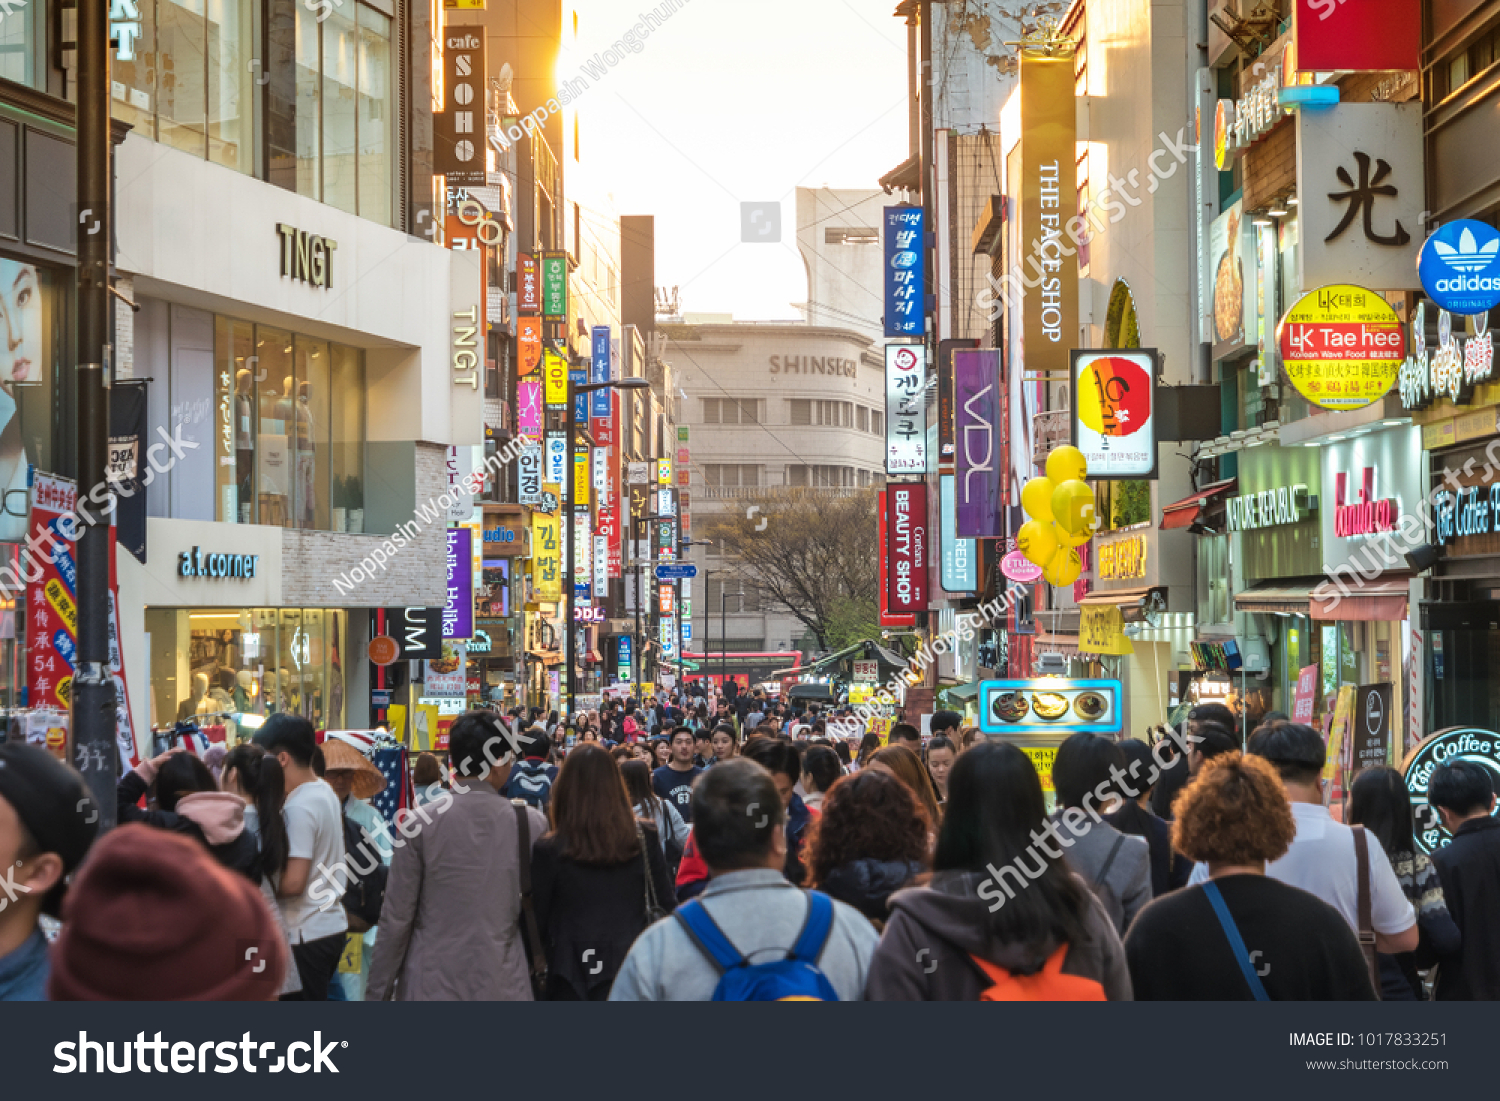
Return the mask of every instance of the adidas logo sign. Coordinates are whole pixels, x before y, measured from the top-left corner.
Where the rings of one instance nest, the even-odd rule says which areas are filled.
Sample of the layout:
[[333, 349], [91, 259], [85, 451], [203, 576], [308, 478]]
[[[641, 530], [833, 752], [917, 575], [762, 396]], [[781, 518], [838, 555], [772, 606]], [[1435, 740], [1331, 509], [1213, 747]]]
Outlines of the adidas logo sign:
[[1477, 272], [1491, 264], [1500, 252], [1500, 238], [1491, 241], [1482, 247], [1478, 246], [1475, 237], [1469, 229], [1465, 228], [1460, 235], [1457, 249], [1441, 241], [1434, 241], [1433, 246], [1437, 254], [1450, 269], [1463, 273]]

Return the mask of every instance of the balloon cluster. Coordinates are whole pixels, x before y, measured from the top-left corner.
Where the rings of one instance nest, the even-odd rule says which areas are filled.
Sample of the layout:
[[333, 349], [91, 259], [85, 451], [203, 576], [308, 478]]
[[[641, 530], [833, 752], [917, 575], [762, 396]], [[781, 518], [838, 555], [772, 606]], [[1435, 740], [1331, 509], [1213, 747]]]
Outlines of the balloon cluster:
[[1044, 578], [1054, 586], [1070, 585], [1080, 577], [1082, 566], [1077, 548], [1088, 542], [1097, 526], [1095, 492], [1086, 482], [1087, 466], [1085, 456], [1074, 446], [1062, 446], [1049, 453], [1045, 466], [1046, 475], [1031, 479], [1023, 487], [1021, 497], [1023, 509], [1032, 518], [1022, 525], [1017, 535], [1017, 545], [1024, 557], [1042, 569]]

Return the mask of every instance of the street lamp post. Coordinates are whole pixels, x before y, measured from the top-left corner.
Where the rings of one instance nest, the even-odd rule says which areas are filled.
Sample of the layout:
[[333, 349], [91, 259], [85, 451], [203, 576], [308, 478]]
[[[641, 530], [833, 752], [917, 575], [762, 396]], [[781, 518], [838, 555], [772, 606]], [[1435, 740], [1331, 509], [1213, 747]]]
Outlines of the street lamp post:
[[[679, 525], [679, 544], [678, 555], [679, 561], [686, 562], [686, 549], [695, 546], [710, 546], [714, 545], [713, 541], [705, 540], [689, 540], [680, 538], [681, 529]], [[679, 629], [678, 648], [678, 673], [679, 689], [685, 684], [682, 666], [685, 659], [685, 654]], [[681, 615], [682, 600], [681, 595], [681, 581], [677, 581], [679, 615]], [[706, 574], [704, 593], [706, 598]]]
[[636, 698], [641, 699], [641, 671], [644, 663], [642, 641], [642, 610], [644, 602], [644, 586], [641, 570], [643, 559], [640, 553], [640, 538], [639, 533], [641, 524], [669, 519], [658, 514], [644, 517], [631, 517], [632, 529], [634, 533], [634, 561], [637, 581], [635, 605], [635, 648], [632, 671]]
[[560, 508], [566, 523], [564, 527], [566, 534], [564, 551], [565, 643], [564, 649], [566, 710], [571, 716], [574, 710], [576, 687], [576, 634], [575, 547], [577, 534], [574, 529], [577, 519], [574, 509], [576, 473], [574, 450], [577, 427], [576, 400], [578, 396], [602, 390], [615, 389], [628, 391], [650, 388], [650, 381], [640, 377], [630, 377], [598, 383], [578, 384], [573, 382], [570, 370], [565, 415], [566, 430], [565, 469], [565, 499]]

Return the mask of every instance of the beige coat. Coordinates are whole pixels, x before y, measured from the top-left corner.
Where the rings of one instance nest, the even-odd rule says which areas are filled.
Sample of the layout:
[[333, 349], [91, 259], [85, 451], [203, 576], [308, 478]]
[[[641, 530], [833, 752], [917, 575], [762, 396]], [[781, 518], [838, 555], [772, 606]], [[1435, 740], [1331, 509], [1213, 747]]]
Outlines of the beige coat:
[[[392, 861], [365, 1000], [531, 1000], [521, 914], [516, 813], [513, 805], [485, 782], [455, 777], [455, 791], [421, 807], [431, 821], [408, 820]], [[535, 809], [527, 808], [533, 846], [547, 828], [546, 818]]]

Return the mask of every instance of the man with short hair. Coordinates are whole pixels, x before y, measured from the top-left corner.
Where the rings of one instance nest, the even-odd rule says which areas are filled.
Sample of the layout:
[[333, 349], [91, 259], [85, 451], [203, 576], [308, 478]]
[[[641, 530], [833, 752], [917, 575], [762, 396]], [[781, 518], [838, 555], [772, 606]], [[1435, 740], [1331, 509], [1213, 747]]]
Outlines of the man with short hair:
[[[808, 916], [810, 903], [806, 893], [786, 881], [781, 872], [787, 854], [779, 783], [751, 759], [732, 759], [708, 771], [694, 791], [694, 833], [702, 857], [713, 876], [699, 898], [702, 906], [735, 949], [753, 965], [783, 958], [795, 944]], [[638, 936], [612, 986], [610, 1001], [705, 1001], [712, 998], [721, 972], [679, 919], [668, 916]], [[841, 1000], [862, 1000], [870, 961], [879, 938], [870, 922], [848, 905], [834, 900], [832, 926], [815, 962]]]
[[1194, 721], [1190, 727], [1189, 744], [1186, 755], [1190, 777], [1196, 776], [1207, 761], [1222, 754], [1241, 751], [1241, 747], [1238, 736], [1233, 729], [1216, 720]]
[[712, 729], [706, 726], [694, 732], [694, 749], [693, 764], [699, 768], [706, 768], [714, 756], [712, 744]]
[[922, 744], [920, 732], [916, 726], [902, 722], [898, 722], [892, 726], [889, 732], [887, 744], [893, 746], [902, 744], [920, 757]]
[[59, 916], [69, 874], [81, 863], [97, 832], [98, 811], [81, 776], [42, 748], [19, 743], [0, 743], [0, 1001], [45, 1001], [50, 968], [47, 942], [40, 928], [39, 915]]
[[1438, 871], [1446, 904], [1462, 934], [1460, 950], [1453, 956], [1440, 960], [1435, 996], [1440, 1000], [1500, 1000], [1500, 823], [1493, 816], [1497, 801], [1490, 771], [1472, 760], [1449, 760], [1434, 770], [1428, 784], [1428, 801], [1452, 837], [1451, 843], [1435, 850], [1430, 857]]
[[802, 860], [803, 848], [807, 830], [815, 816], [795, 790], [802, 773], [799, 747], [792, 742], [777, 738], [756, 737], [749, 740], [741, 751], [742, 755], [757, 762], [771, 774], [786, 816], [787, 857], [784, 870], [788, 880], [800, 886], [806, 875]]
[[957, 744], [962, 723], [962, 717], [959, 713], [948, 710], [943, 710], [935, 712], [930, 723], [930, 732], [933, 737], [944, 735], [948, 737]]
[[[448, 735], [452, 791], [400, 818], [397, 827], [403, 838], [393, 858], [365, 1000], [519, 1001], [532, 999], [522, 922], [520, 862], [523, 847], [529, 862], [532, 847], [548, 828], [547, 819], [535, 808], [501, 798], [517, 736], [507, 732], [493, 714], [469, 711], [456, 719]], [[521, 814], [526, 822], [527, 845], [521, 844]]]
[[[1323, 736], [1311, 727], [1286, 721], [1260, 726], [1249, 740], [1248, 753], [1267, 759], [1276, 769], [1289, 799], [1297, 834], [1285, 856], [1266, 865], [1265, 874], [1315, 895], [1339, 911], [1355, 932], [1359, 932], [1358, 908], [1359, 878], [1354, 829], [1332, 819], [1324, 802], [1322, 773], [1327, 760]], [[1386, 853], [1373, 833], [1365, 829], [1372, 926], [1378, 952], [1394, 954], [1416, 950], [1419, 939], [1415, 913], [1391, 867]], [[1190, 877], [1190, 886], [1208, 881], [1208, 867], [1199, 863]]]
[[341, 803], [333, 788], [316, 774], [312, 765], [317, 742], [313, 725], [302, 716], [284, 712], [270, 716], [253, 739], [280, 763], [287, 794], [281, 808], [288, 842], [286, 867], [279, 877], [271, 876], [301, 983], [301, 991], [283, 995], [281, 1000], [328, 1001], [328, 989], [344, 949], [349, 923], [340, 900], [348, 879], [335, 871], [346, 863]]
[[558, 774], [558, 768], [549, 762], [552, 744], [542, 727], [535, 727], [526, 733], [529, 739], [523, 743], [524, 758], [511, 768], [508, 779], [501, 793], [506, 799], [521, 799], [545, 814], [550, 801], [552, 786]]
[[669, 744], [671, 756], [667, 764], [656, 769], [652, 775], [652, 787], [657, 796], [673, 805], [687, 824], [692, 825], [692, 789], [694, 781], [706, 770], [694, 763], [696, 741], [693, 730], [684, 724], [672, 728]]
[[[1084, 879], [1113, 921], [1117, 931], [1122, 937], [1135, 917], [1152, 899], [1149, 844], [1142, 838], [1125, 834], [1101, 818], [1103, 805], [1124, 773], [1126, 762], [1122, 749], [1110, 739], [1094, 733], [1078, 732], [1067, 738], [1057, 750], [1052, 771], [1058, 810], [1048, 818], [1048, 827], [1075, 872]], [[1046, 851], [1046, 840], [1036, 842]]]

